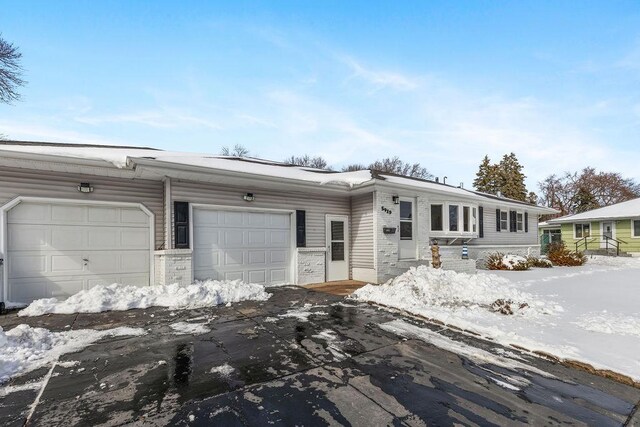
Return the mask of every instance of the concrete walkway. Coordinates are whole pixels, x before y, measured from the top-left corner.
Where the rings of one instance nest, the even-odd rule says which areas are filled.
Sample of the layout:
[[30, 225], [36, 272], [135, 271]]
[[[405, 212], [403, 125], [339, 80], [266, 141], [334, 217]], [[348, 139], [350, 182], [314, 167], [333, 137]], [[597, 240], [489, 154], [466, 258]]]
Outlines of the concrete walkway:
[[[75, 367], [60, 362], [52, 369], [50, 379], [33, 389], [19, 390], [0, 397], [0, 417], [5, 425], [22, 425], [31, 411], [30, 425], [56, 426], [117, 425], [354, 425], [358, 426], [391, 425], [556, 425], [567, 423], [604, 426], [630, 424], [640, 398], [638, 389], [509, 350], [433, 325], [421, 323], [366, 305], [346, 304], [341, 297], [297, 287], [273, 289], [274, 296], [267, 302], [247, 302], [228, 307], [173, 311], [161, 308], [110, 313], [48, 316], [24, 319], [11, 315], [0, 317], [0, 325], [6, 328], [27, 321], [32, 325], [61, 330], [88, 328], [102, 329], [125, 325], [146, 328], [148, 335], [107, 339], [78, 353], [62, 356], [61, 361], [79, 361]], [[546, 374], [478, 362], [417, 339], [407, 339], [381, 329], [380, 325], [399, 319], [436, 331], [447, 338], [532, 366]], [[180, 322], [205, 323], [212, 331], [199, 335], [177, 335], [169, 325]], [[15, 379], [10, 385], [18, 387], [34, 380], [41, 380], [50, 370], [46, 368]], [[501, 378], [521, 378], [520, 387], [506, 386]]]

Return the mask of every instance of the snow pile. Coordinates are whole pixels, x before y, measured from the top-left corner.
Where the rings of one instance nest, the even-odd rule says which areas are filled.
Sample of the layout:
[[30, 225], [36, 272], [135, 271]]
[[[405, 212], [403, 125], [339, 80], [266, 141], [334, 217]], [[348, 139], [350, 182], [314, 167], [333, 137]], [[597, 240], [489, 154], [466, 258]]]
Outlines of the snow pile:
[[635, 336], [640, 337], [640, 315], [625, 315], [608, 313], [606, 309], [599, 313], [589, 313], [581, 316], [573, 323], [589, 331], [610, 334]]
[[61, 355], [79, 351], [99, 340], [106, 337], [123, 336], [139, 336], [145, 334], [144, 330], [137, 328], [122, 327], [103, 331], [87, 330], [82, 330], [59, 332], [54, 332], [41, 328], [33, 328], [25, 324], [21, 324], [6, 332], [0, 326], [0, 385], [13, 377], [44, 366], [57, 360]]
[[355, 291], [349, 298], [361, 301], [372, 302], [404, 310], [412, 313], [429, 317], [435, 317], [445, 322], [449, 315], [459, 311], [490, 311], [493, 304], [497, 301], [509, 302], [513, 311], [525, 316], [533, 316], [541, 314], [549, 314], [563, 310], [558, 306], [550, 306], [548, 302], [538, 299], [532, 295], [514, 288], [507, 279], [490, 274], [479, 274], [473, 275], [422, 266], [410, 270], [383, 285], [368, 285]]
[[227, 363], [225, 363], [225, 364], [211, 368], [209, 372], [213, 374], [216, 374], [223, 378], [227, 378], [236, 370], [232, 366]]
[[148, 286], [139, 287], [135, 286], [118, 284], [96, 286], [88, 290], [81, 291], [63, 301], [52, 298], [36, 300], [23, 310], [18, 313], [19, 316], [37, 316], [50, 313], [62, 314], [83, 313], [94, 313], [106, 311], [122, 311], [137, 308], [146, 308], [154, 306], [168, 307], [176, 309], [197, 308], [250, 300], [264, 301], [269, 299], [272, 294], [267, 293], [262, 285], [244, 283], [240, 281], [216, 281], [210, 280], [198, 282], [187, 286], [181, 286], [177, 284]]
[[174, 331], [178, 335], [190, 334], [193, 335], [198, 335], [207, 333], [212, 330], [204, 325], [207, 323], [195, 323], [181, 322], [177, 322], [169, 325]]
[[526, 258], [518, 255], [509, 254], [502, 256], [502, 263], [508, 270], [512, 270], [520, 268], [521, 269], [527, 266], [528, 262]]
[[[311, 311], [312, 308], [327, 307], [323, 305], [317, 305], [315, 306], [307, 302], [303, 307], [295, 308], [290, 310], [285, 313], [278, 315], [278, 318], [295, 318], [302, 322], [308, 322], [310, 316], [326, 316], [329, 314], [323, 311]], [[278, 320], [276, 318], [267, 318], [270, 319]]]
[[587, 262], [589, 265], [619, 268], [640, 268], [640, 257], [622, 257], [602, 256], [595, 255], [588, 257]]

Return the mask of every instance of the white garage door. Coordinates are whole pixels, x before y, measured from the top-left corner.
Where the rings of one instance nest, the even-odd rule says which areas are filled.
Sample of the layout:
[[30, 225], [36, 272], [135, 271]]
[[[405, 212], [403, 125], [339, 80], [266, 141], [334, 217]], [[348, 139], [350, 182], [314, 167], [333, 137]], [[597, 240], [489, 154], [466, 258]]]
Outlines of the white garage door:
[[8, 300], [14, 302], [29, 302], [35, 299], [52, 297], [63, 298], [98, 284], [120, 283], [138, 285], [149, 285], [150, 245], [149, 217], [139, 208], [109, 206], [22, 202], [9, 211], [7, 217], [7, 238]]
[[234, 211], [228, 210], [213, 210], [197, 208], [193, 210], [194, 274], [196, 279], [234, 280], [239, 279], [245, 282], [264, 284], [275, 284], [289, 282], [291, 265], [291, 224], [290, 214], [286, 213]]

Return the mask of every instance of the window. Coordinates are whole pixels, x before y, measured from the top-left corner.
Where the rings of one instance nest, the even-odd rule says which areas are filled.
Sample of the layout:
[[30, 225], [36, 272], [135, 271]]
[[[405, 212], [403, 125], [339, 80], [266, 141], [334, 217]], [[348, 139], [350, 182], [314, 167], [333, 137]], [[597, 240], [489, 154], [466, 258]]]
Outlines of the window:
[[431, 231], [443, 231], [443, 205], [440, 204], [436, 205], [431, 205]]
[[344, 221], [331, 221], [331, 261], [345, 261], [345, 225]]
[[456, 205], [450, 205], [449, 208], [449, 231], [457, 231], [459, 230], [458, 225], [459, 211], [459, 207]]
[[463, 210], [463, 231], [465, 232], [469, 232], [470, 228], [470, 207], [464, 205]]
[[413, 206], [412, 202], [408, 201], [400, 201], [400, 240], [412, 240], [412, 224], [413, 220], [412, 216], [413, 212]]
[[590, 236], [590, 224], [575, 224], [575, 236], [578, 240], [579, 239]]
[[524, 220], [524, 216], [522, 212], [518, 212], [516, 215], [517, 232], [518, 231], [523, 231], [524, 227], [523, 228]]
[[477, 229], [477, 208], [473, 207], [475, 208], [472, 208], [472, 232], [475, 233]]
[[506, 211], [500, 211], [500, 230], [508, 230], [508, 212]]
[[632, 232], [633, 237], [640, 237], [640, 220], [632, 220]]

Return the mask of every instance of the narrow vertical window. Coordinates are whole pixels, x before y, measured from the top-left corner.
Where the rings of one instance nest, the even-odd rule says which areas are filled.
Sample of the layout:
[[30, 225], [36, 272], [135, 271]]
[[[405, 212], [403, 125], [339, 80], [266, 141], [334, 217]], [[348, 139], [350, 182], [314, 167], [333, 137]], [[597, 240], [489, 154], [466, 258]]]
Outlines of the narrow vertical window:
[[450, 205], [449, 208], [449, 231], [458, 231], [459, 229], [458, 220], [459, 222], [459, 207], [456, 205]]
[[412, 240], [413, 223], [413, 219], [412, 215], [413, 211], [413, 206], [412, 202], [406, 201], [400, 201], [400, 240]]
[[470, 230], [470, 208], [464, 205], [463, 210], [463, 231], [465, 232], [469, 232]]
[[431, 205], [431, 231], [443, 231], [443, 205], [439, 204], [437, 205]]

